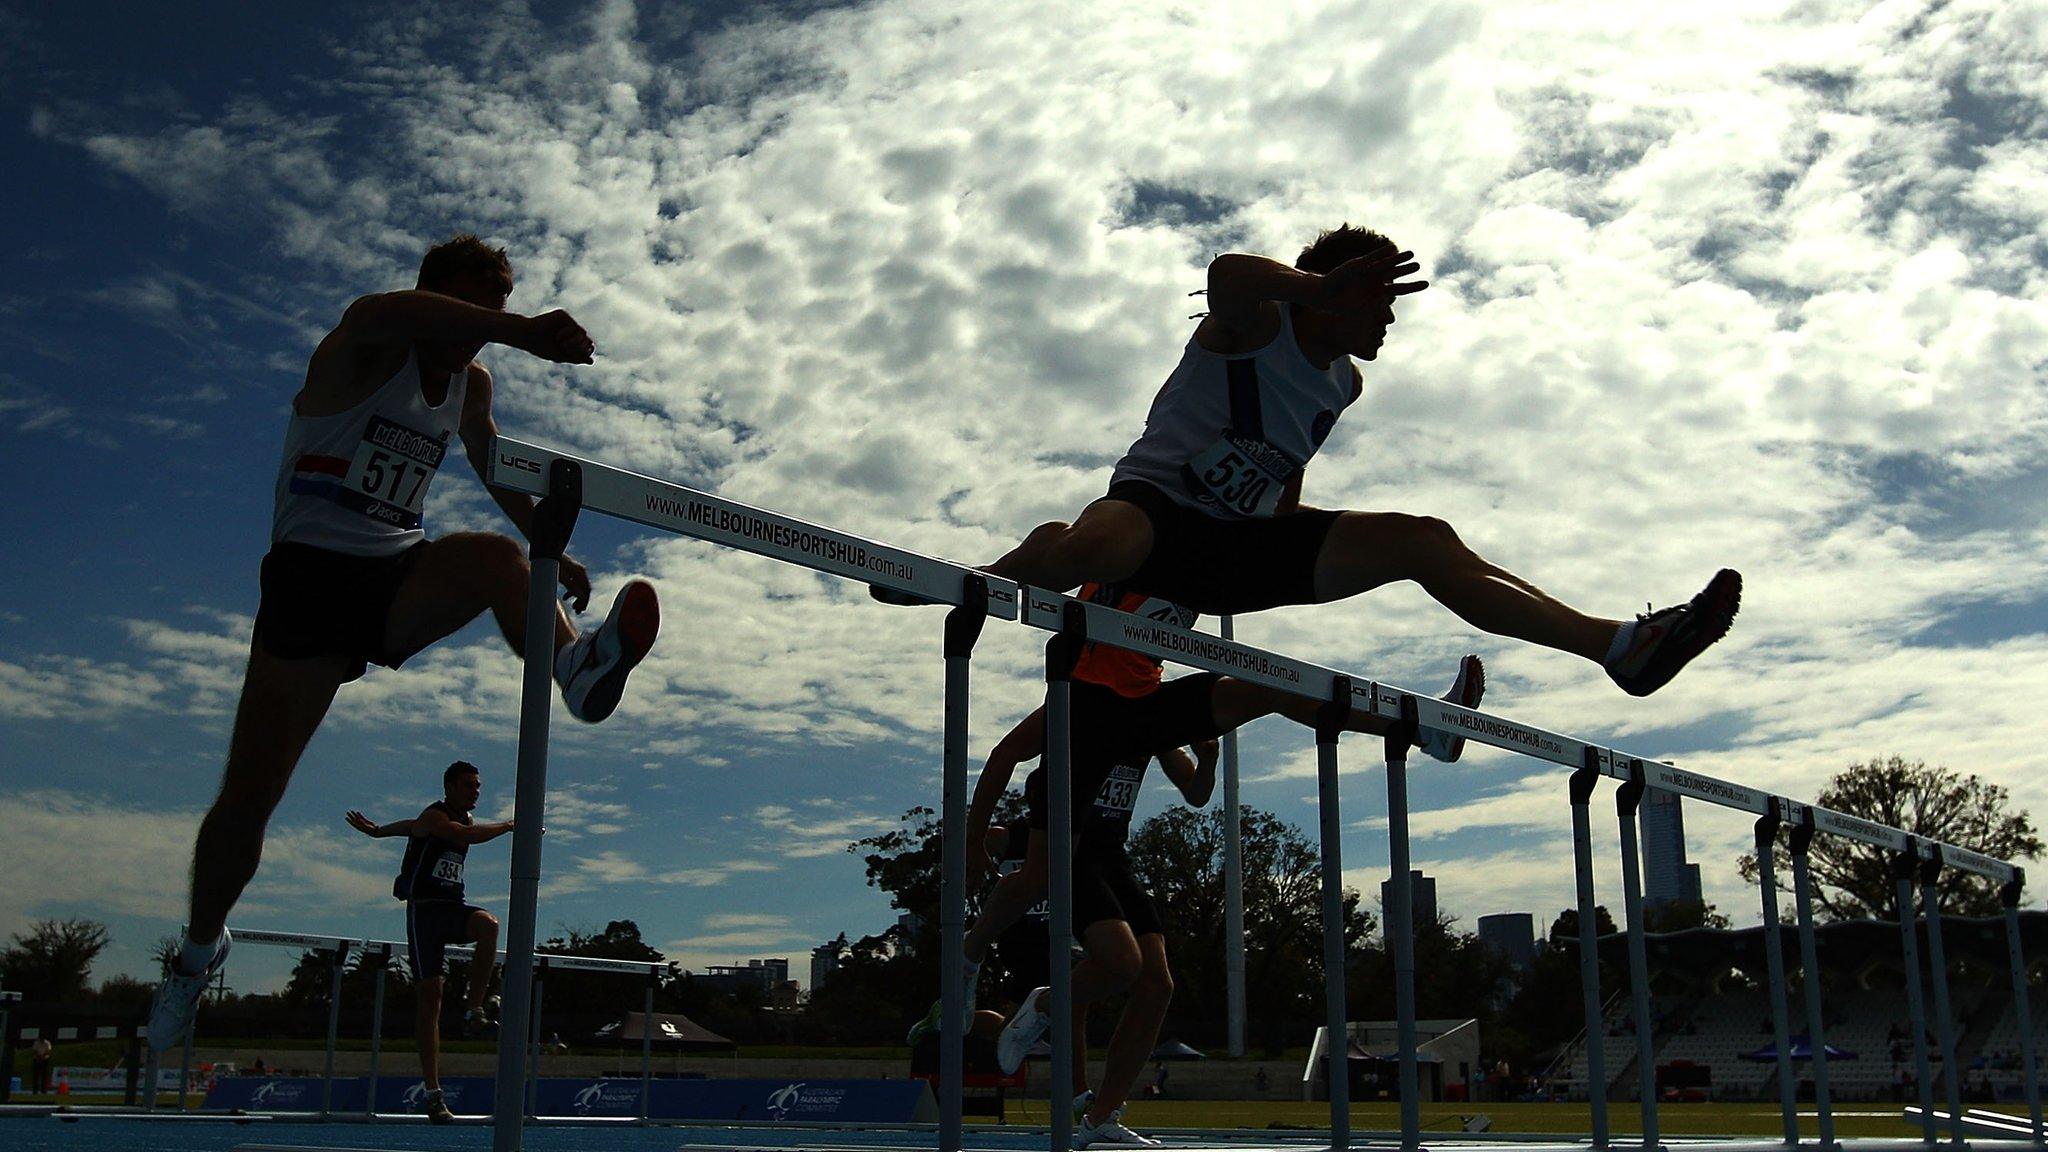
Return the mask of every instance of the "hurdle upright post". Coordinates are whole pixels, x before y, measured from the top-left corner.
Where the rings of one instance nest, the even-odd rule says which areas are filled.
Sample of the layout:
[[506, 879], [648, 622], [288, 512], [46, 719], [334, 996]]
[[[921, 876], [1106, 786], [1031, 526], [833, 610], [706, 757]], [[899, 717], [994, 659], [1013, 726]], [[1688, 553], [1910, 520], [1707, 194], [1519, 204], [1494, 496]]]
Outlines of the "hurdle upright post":
[[1625, 766], [1627, 774], [1616, 793], [1626, 924], [1626, 935], [1635, 1035], [1643, 1148], [1655, 1151], [1660, 1143], [1654, 1048], [1654, 1023], [1647, 965], [1645, 911], [1642, 893], [1640, 848], [1637, 823], [1640, 804], [1646, 788], [1642, 760], [1630, 759]]
[[[1239, 744], [1236, 729], [1221, 737], [1224, 805], [1225, 958], [1226, 962], [1227, 1051], [1232, 1058], [1243, 1058], [1246, 1048], [1246, 1005], [1242, 843]], [[1220, 618], [1220, 636], [1226, 640], [1234, 639], [1234, 617], [1226, 614]]]
[[1074, 1120], [1066, 1099], [1073, 1079], [1071, 956], [1073, 934], [1072, 905], [1071, 676], [1087, 638], [1086, 617], [1080, 601], [1069, 601], [1063, 610], [1062, 630], [1048, 641], [1046, 653], [1047, 696], [1045, 710], [1046, 747], [1043, 756], [1048, 816], [1049, 979], [1052, 1025], [1048, 1095], [1051, 1152], [1070, 1152]]
[[386, 996], [386, 978], [391, 956], [391, 947], [388, 942], [371, 947], [366, 944], [364, 961], [375, 965], [373, 1006], [371, 1028], [368, 1080], [364, 1111], [366, 1121], [375, 1121], [382, 1031]]
[[1916, 1083], [1923, 1143], [1930, 1147], [1938, 1143], [1937, 1124], [1934, 1114], [1932, 1072], [1927, 1043], [1928, 1025], [1918, 949], [1913, 883], [1918, 871], [1917, 841], [1909, 837], [1904, 850], [1893, 856], [1892, 869], [1895, 885], [1896, 910], [1901, 936], [1902, 958], [1916, 1070]]
[[[1412, 695], [1401, 696], [1401, 717], [1384, 736], [1387, 779], [1392, 908], [1387, 909], [1387, 934], [1392, 953], [1395, 989], [1402, 1148], [1412, 1150], [1420, 1147], [1418, 1044], [1416, 1012], [1414, 944], [1415, 928], [1407, 782], [1407, 758], [1419, 735], [1417, 702]], [[1326, 708], [1348, 712], [1349, 682], [1340, 676], [1336, 696]]]
[[523, 1107], [527, 1118], [537, 1118], [539, 1065], [543, 1050], [541, 1041], [545, 980], [548, 969], [546, 958], [540, 958], [537, 962], [532, 991], [533, 1002], [529, 1033], [530, 1054], [527, 1076], [524, 1086]]
[[2005, 916], [2008, 958], [2013, 985], [2013, 1009], [2020, 1031], [2024, 1085], [2035, 1144], [2048, 1144], [2048, 1132], [2044, 1132], [2043, 1115], [2037, 1078], [2036, 1052], [2019, 913], [2019, 907], [2024, 886], [2024, 870], [2014, 867], [2012, 879], [2002, 886], [2000, 894]]
[[1959, 1151], [1966, 1144], [1962, 1124], [1962, 1069], [1958, 1066], [1954, 1022], [1946, 964], [1938, 882], [1943, 867], [1939, 843], [1927, 843], [1918, 872], [1921, 889], [1921, 906], [1927, 922], [1926, 930], [1937, 1039], [1944, 1068], [1944, 1080], [1950, 1119], [1950, 1144]]
[[1812, 807], [1802, 805], [1788, 841], [1792, 864], [1805, 1002], [1815, 1093], [1820, 1149], [1829, 1152], [1841, 1148], [1835, 1137], [1827, 1070], [1826, 1046], [1817, 945], [1812, 912], [1812, 888], [1809, 860], [1810, 845], [1816, 830]]
[[1350, 1145], [1349, 1073], [1346, 994], [1346, 956], [1341, 867], [1341, 819], [1339, 799], [1338, 742], [1351, 710], [1351, 679], [1340, 675], [1333, 680], [1331, 696], [1318, 713], [1315, 733], [1318, 753], [1318, 795], [1322, 916], [1326, 1010], [1326, 1058], [1332, 1149], [1341, 1152]]
[[323, 1071], [322, 1098], [320, 1116], [324, 1122], [331, 1117], [335, 1062], [338, 1037], [343, 975], [349, 950], [349, 941], [339, 941], [333, 950], [330, 959], [331, 973], [329, 1014]]
[[582, 504], [581, 468], [576, 462], [558, 458], [549, 464], [548, 493], [535, 504], [529, 527], [530, 570], [515, 802], [515, 824], [505, 945], [505, 966], [494, 1097], [493, 1152], [518, 1152], [522, 1146], [528, 1029], [546, 788], [547, 748], [553, 695], [551, 643], [557, 612], [554, 592], [562, 558]]
[[183, 1112], [188, 1110], [192, 1059], [196, 1029], [196, 1017], [192, 1027], [186, 1028], [181, 1047], [181, 1064], [179, 1078], [178, 1111]]
[[5, 1074], [13, 1068], [14, 1049], [14, 1034], [11, 1024], [11, 1008], [20, 998], [20, 993], [0, 989], [0, 1105], [8, 1104], [11, 1096], [11, 1077]]
[[643, 1001], [644, 1007], [643, 1011], [640, 1109], [639, 1122], [644, 1125], [649, 1121], [651, 1113], [652, 1045], [652, 1036], [655, 1026], [655, 993], [660, 981], [658, 966], [650, 964], [647, 969]]
[[1789, 1009], [1775, 868], [1775, 853], [1783, 801], [1773, 796], [1754, 825], [1767, 977], [1783, 1126], [1787, 1148], [1797, 1146], [1799, 1139], [1796, 1093], [1797, 1084], [1790, 1053]]
[[1577, 896], [1580, 975], [1585, 1018], [1584, 1031], [1592, 1148], [1606, 1148], [1610, 1139], [1604, 1059], [1604, 1026], [1599, 972], [1597, 912], [1590, 824], [1590, 796], [1601, 775], [1601, 750], [1588, 745], [1582, 766], [1569, 777]]
[[963, 576], [961, 603], [947, 613], [944, 638], [944, 728], [941, 833], [942, 851], [941, 936], [940, 1121], [940, 1152], [958, 1152], [963, 1141], [965, 967], [967, 772], [970, 707], [971, 655], [987, 619], [987, 580], [980, 573]]

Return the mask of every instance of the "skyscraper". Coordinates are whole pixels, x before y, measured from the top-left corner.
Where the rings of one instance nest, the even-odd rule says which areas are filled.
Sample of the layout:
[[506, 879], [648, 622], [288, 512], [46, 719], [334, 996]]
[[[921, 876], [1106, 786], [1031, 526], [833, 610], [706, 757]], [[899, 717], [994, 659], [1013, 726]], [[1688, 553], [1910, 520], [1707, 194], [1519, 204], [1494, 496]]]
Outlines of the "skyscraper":
[[1526, 970], [1533, 961], [1535, 953], [1535, 939], [1533, 915], [1527, 911], [1480, 916], [1477, 922], [1477, 936], [1484, 946], [1507, 959], [1511, 966], [1518, 971]]
[[1703, 899], [1699, 865], [1687, 862], [1681, 800], [1678, 794], [1652, 789], [1646, 791], [1639, 812], [1639, 819], [1643, 860], [1644, 896], [1646, 906], [1655, 907], [1676, 901], [1699, 901]]
[[[1435, 926], [1437, 919], [1437, 906], [1435, 880], [1419, 870], [1412, 870], [1410, 874], [1413, 905], [1413, 923], [1418, 931], [1427, 931]], [[1392, 906], [1392, 880], [1382, 882], [1381, 905], [1383, 913]]]

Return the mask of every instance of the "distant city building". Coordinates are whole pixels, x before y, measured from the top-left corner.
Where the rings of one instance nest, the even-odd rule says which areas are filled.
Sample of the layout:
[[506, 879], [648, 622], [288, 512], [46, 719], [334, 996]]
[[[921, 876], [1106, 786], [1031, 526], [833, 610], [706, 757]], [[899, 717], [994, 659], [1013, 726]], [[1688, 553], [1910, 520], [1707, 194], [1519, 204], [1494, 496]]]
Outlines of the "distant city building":
[[[1437, 921], [1436, 881], [1419, 870], [1412, 870], [1411, 874], [1412, 922], [1419, 932], [1433, 929]], [[1392, 908], [1393, 886], [1390, 879], [1382, 882], [1381, 903], [1383, 913]]]
[[814, 992], [823, 986], [839, 965], [838, 951], [830, 945], [816, 947], [812, 950], [810, 964], [810, 989]]
[[1525, 911], [1481, 916], [1477, 922], [1477, 935], [1482, 944], [1490, 950], [1506, 959], [1516, 971], [1526, 971], [1532, 963], [1536, 950], [1534, 915]]
[[1703, 899], [1699, 865], [1687, 862], [1681, 798], [1678, 794], [1653, 789], [1647, 791], [1639, 809], [1645, 905], [1652, 908], [1677, 901], [1699, 901]]
[[765, 998], [773, 995], [779, 986], [791, 983], [788, 978], [789, 962], [786, 958], [753, 959], [742, 964], [709, 966], [694, 979], [713, 991], [735, 996], [743, 989], [755, 989]]

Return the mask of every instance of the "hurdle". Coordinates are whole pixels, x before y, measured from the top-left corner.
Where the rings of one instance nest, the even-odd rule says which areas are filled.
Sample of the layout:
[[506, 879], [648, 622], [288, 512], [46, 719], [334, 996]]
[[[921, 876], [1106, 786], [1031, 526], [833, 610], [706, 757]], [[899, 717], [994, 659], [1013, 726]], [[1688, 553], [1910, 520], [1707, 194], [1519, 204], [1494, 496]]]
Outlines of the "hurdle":
[[[232, 934], [237, 944], [276, 947], [319, 955], [331, 969], [329, 1017], [323, 1060], [321, 1109], [315, 1115], [322, 1121], [336, 1118], [332, 1107], [343, 978], [350, 955], [375, 971], [368, 1078], [370, 1087], [360, 1119], [374, 1122], [384, 1020], [386, 977], [392, 958], [405, 954], [404, 942], [233, 927]], [[654, 996], [666, 962], [589, 957], [537, 952], [533, 956], [535, 978], [532, 988], [533, 1009], [522, 1047], [534, 1057], [527, 1062], [528, 1072], [519, 1089], [522, 1110], [529, 1119], [536, 1115], [538, 1094], [538, 1053], [543, 1043], [539, 1028], [546, 973], [578, 971], [641, 977], [644, 984], [644, 1008], [649, 1019], [653, 1016]], [[649, 1084], [652, 1078], [652, 1037], [650, 1031], [642, 1036], [640, 1123], [648, 1123]], [[450, 963], [475, 963], [475, 945], [449, 945], [444, 952]], [[501, 1040], [508, 1032], [501, 1028]]]
[[[1660, 1147], [1636, 811], [1651, 788], [1751, 815], [1761, 860], [1787, 829], [1814, 1064], [1821, 1149], [1834, 1148], [1807, 852], [1815, 835], [1843, 836], [1913, 860], [1932, 950], [1940, 952], [1937, 880], [1944, 869], [1990, 878], [2006, 892], [2009, 952], [2016, 988], [2026, 980], [2016, 911], [2025, 874], [2007, 862], [1742, 785], [1209, 634], [1176, 628], [636, 473], [500, 435], [492, 445], [488, 483], [539, 498], [529, 541], [532, 564], [527, 635], [548, 635], [553, 625], [558, 564], [582, 508], [950, 606], [945, 633], [940, 1149], [960, 1148], [960, 943], [964, 919], [964, 789], [971, 650], [990, 616], [1049, 633], [1045, 659], [1052, 1008], [1051, 1083], [1070, 1080], [1071, 835], [1072, 831], [1070, 677], [1083, 643], [1098, 642], [1275, 688], [1323, 704], [1316, 726], [1331, 1149], [1351, 1147], [1346, 1050], [1338, 738], [1354, 713], [1383, 719], [1391, 870], [1386, 931], [1395, 966], [1401, 1130], [1383, 1135], [1404, 1149], [1420, 1149], [1406, 754], [1426, 728], [1567, 769], [1581, 933], [1580, 962], [1589, 1040], [1602, 1034], [1590, 821], [1590, 800], [1601, 780], [1616, 781], [1632, 1006], [1636, 1017], [1644, 1148]], [[531, 986], [549, 719], [553, 693], [548, 653], [533, 645], [524, 666], [506, 976], [505, 1035], [525, 1031]], [[1717, 1142], [1720, 1149], [1776, 1149], [1800, 1146], [1790, 1069], [1786, 980], [1781, 957], [1769, 967], [1786, 1135], [1780, 1143]], [[506, 1093], [524, 1080], [525, 1045], [500, 1041], [495, 1152], [519, 1152], [523, 1109]], [[1593, 1148], [1609, 1148], [1604, 1070], [1589, 1043]], [[2044, 1147], [2031, 1030], [2022, 1029], [2034, 1147]], [[1072, 1117], [1054, 1105], [1049, 1129], [1052, 1152], [1071, 1148]], [[1777, 939], [1776, 879], [1766, 866], [1762, 885], [1767, 935]], [[1947, 1005], [1947, 974], [1936, 967], [1937, 1012]], [[1960, 1071], [1948, 1060], [1949, 1099], [1958, 1099]], [[1859, 1142], [1859, 1147], [1926, 1146], [1924, 1142]], [[1924, 1009], [1915, 1004], [1913, 1025], [1924, 1032]]]

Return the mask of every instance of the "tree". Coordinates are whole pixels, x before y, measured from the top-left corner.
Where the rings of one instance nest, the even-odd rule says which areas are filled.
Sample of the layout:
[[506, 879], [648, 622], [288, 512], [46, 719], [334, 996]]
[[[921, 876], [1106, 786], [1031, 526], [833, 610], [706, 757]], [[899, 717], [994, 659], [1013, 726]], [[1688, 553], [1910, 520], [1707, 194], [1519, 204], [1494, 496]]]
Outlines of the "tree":
[[[1895, 756], [1852, 765], [1834, 777], [1815, 801], [1820, 806], [2005, 860], [2028, 860], [2038, 857], [2044, 847], [2028, 814], [2012, 808], [2007, 789], [1977, 777]], [[1891, 854], [1870, 845], [1836, 836], [1818, 835], [1811, 844], [1809, 863], [1818, 915], [1829, 920], [1900, 918]], [[1944, 878], [1941, 907], [1947, 915], [1994, 916], [2002, 910], [1998, 887], [1991, 879], [1953, 871]], [[1789, 884], [1790, 860], [1781, 842], [1774, 853], [1779, 882]], [[1741, 873], [1754, 884], [1760, 873], [1753, 853], [1740, 860]]]
[[1727, 929], [1731, 926], [1730, 918], [1719, 912], [1715, 905], [1703, 900], [1669, 899], [1645, 907], [1645, 931], [1651, 933], [1668, 933], [1697, 928]]
[[[551, 1023], [560, 1020], [566, 1037], [587, 1032], [619, 1019], [624, 1011], [640, 1011], [644, 1003], [644, 986], [628, 975], [560, 969], [546, 973], [542, 1006]], [[666, 963], [663, 953], [645, 942], [635, 921], [617, 920], [608, 922], [601, 932], [558, 925], [558, 934], [536, 946], [539, 952], [583, 957]], [[445, 996], [452, 998], [458, 993], [453, 979]], [[676, 978], [671, 966], [664, 979]]]
[[14, 934], [12, 945], [0, 953], [0, 986], [21, 993], [26, 1001], [73, 1002], [86, 999], [91, 987], [90, 972], [92, 963], [111, 941], [107, 926], [93, 920], [81, 919], [46, 919], [35, 922], [27, 934]]
[[[1300, 1043], [1319, 1020], [1324, 997], [1320, 854], [1299, 830], [1262, 809], [1243, 807], [1240, 820], [1244, 894], [1246, 1017], [1268, 1050]], [[1175, 974], [1174, 1020], [1180, 1029], [1215, 1038], [1224, 1032], [1227, 997], [1224, 872], [1226, 817], [1220, 805], [1203, 812], [1177, 805], [1146, 821], [1134, 832], [1129, 847], [1135, 873], [1155, 897], [1165, 923], [1168, 952]], [[1342, 910], [1346, 951], [1351, 956], [1375, 929], [1375, 917], [1362, 907], [1357, 891], [1346, 890]]]

